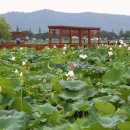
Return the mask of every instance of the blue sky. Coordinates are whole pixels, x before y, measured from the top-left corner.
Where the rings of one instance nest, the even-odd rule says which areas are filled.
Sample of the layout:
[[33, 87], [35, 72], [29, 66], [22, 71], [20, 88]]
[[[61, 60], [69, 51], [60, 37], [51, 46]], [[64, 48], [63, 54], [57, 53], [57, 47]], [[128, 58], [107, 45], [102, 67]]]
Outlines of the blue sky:
[[23, 12], [30, 12], [39, 10], [44, 9], [49, 9], [62, 12], [78, 13], [81, 12], [91, 12], [104, 13], [117, 14], [130, 15], [130, 0], [1, 0], [0, 5], [0, 14], [14, 11]]

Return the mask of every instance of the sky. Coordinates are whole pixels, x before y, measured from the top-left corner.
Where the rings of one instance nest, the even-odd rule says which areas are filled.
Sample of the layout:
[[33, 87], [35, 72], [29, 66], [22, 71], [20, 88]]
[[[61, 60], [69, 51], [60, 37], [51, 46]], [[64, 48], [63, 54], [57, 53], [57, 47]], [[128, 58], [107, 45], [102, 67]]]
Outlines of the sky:
[[31, 12], [44, 9], [50, 9], [56, 11], [71, 13], [91, 12], [102, 13], [117, 14], [126, 15], [130, 15], [130, 0], [0, 0], [0, 14], [4, 14], [4, 13], [17, 11], [18, 12]]

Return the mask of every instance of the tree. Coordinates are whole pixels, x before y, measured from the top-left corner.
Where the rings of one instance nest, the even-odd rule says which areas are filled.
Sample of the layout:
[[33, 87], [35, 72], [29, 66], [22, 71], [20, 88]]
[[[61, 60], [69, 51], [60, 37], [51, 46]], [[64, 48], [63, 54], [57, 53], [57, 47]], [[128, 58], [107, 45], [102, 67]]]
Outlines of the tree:
[[3, 40], [10, 40], [11, 39], [10, 26], [9, 25], [3, 17], [1, 17], [0, 20], [0, 39]]
[[101, 38], [108, 38], [108, 34], [110, 33], [104, 30], [101, 30], [100, 35], [101, 33]]
[[122, 28], [119, 32], [119, 37], [120, 39], [123, 35], [123, 31]]
[[108, 39], [111, 40], [117, 39], [117, 36], [115, 32], [109, 32], [108, 35]]
[[17, 25], [16, 32], [19, 32], [19, 27]]
[[37, 33], [41, 34], [41, 28], [39, 26], [39, 32]]

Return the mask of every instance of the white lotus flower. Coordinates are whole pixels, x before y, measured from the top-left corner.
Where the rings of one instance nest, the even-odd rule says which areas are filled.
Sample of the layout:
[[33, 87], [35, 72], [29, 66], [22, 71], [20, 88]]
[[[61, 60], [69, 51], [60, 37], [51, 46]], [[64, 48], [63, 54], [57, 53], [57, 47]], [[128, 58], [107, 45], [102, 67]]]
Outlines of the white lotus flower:
[[16, 68], [15, 73], [18, 73], [18, 70]]
[[65, 46], [64, 45], [63, 50], [66, 50], [68, 48]]
[[23, 75], [22, 71], [20, 74], [20, 77], [24, 76]]
[[74, 77], [74, 72], [73, 71], [69, 71], [68, 74], [69, 77]]
[[55, 45], [53, 47], [54, 49], [57, 48]]
[[108, 53], [109, 56], [112, 56], [113, 54], [112, 50], [111, 52], [110, 50]]
[[65, 55], [65, 53], [67, 52], [63, 51], [63, 55]]
[[20, 50], [23, 50], [23, 47], [20, 47]]
[[25, 66], [26, 64], [25, 60], [24, 62], [23, 60], [22, 65]]
[[0, 94], [2, 91], [2, 87], [0, 85]]
[[130, 50], [130, 47], [128, 47], [128, 50]]
[[114, 49], [110, 48], [108, 49], [111, 51]]
[[10, 59], [13, 61], [17, 60], [16, 59], [14, 56]]
[[83, 59], [86, 59], [87, 57], [87, 55], [85, 54], [80, 54], [79, 57]]

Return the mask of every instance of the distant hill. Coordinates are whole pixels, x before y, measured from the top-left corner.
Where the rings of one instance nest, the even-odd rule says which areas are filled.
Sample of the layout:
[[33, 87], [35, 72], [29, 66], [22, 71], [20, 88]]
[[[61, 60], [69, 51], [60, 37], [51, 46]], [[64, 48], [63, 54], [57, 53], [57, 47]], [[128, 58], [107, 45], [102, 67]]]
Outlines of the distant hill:
[[117, 15], [98, 13], [87, 12], [81, 13], [70, 13], [58, 12], [51, 10], [45, 9], [43, 10], [35, 11], [30, 13], [16, 12], [11, 12], [3, 14], [0, 14], [0, 17], [5, 17], [5, 18], [10, 25], [13, 30], [15, 30], [17, 27], [18, 26], [20, 30], [27, 30], [31, 29], [34, 33], [37, 33], [40, 27], [42, 32], [47, 32], [48, 30], [48, 25], [63, 25], [82, 26], [90, 26], [101, 27], [102, 30], [118, 32], [122, 29], [123, 31], [130, 30], [130, 16], [124, 15]]

